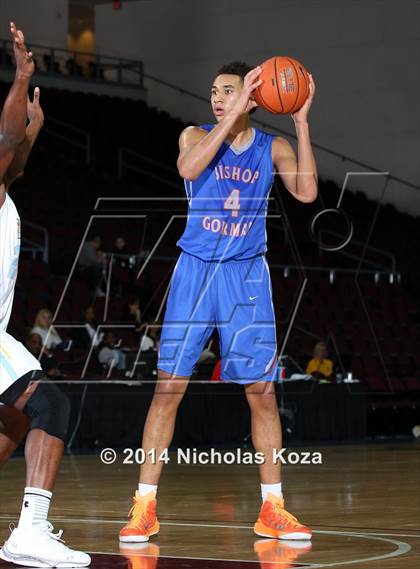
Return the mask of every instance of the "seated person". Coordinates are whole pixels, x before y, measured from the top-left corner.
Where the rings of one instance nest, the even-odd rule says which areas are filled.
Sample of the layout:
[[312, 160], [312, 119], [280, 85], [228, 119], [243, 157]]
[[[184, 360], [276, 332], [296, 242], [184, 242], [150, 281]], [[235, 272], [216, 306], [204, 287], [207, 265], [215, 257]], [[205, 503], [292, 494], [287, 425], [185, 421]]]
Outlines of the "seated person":
[[52, 354], [45, 348], [42, 354], [41, 358], [39, 357], [41, 353], [43, 345], [42, 344], [42, 339], [40, 335], [36, 333], [30, 333], [28, 337], [26, 342], [26, 346], [31, 353], [38, 359], [43, 370], [50, 379], [58, 379], [64, 377], [64, 376], [60, 369], [58, 363]]
[[[131, 269], [133, 265], [135, 264], [135, 260], [134, 256], [130, 254], [128, 250], [127, 245], [125, 238], [120, 236], [115, 239], [112, 252], [114, 255], [114, 264], [122, 269]], [[133, 262], [133, 257], [134, 259], [134, 263]]]
[[104, 296], [103, 285], [104, 272], [106, 263], [106, 257], [100, 249], [102, 242], [101, 237], [94, 234], [90, 234], [81, 249], [77, 264], [77, 268], [79, 277], [84, 280], [91, 290], [95, 292], [96, 296]]
[[95, 350], [99, 347], [103, 339], [104, 333], [97, 333], [98, 324], [96, 320], [95, 313], [93, 306], [88, 306], [85, 310], [82, 317], [84, 324], [84, 328], [78, 329], [74, 336], [75, 342], [75, 346], [80, 349], [85, 349], [89, 350], [93, 344]]
[[139, 331], [139, 328], [142, 322], [142, 316], [140, 306], [140, 299], [136, 296], [130, 296], [127, 303], [124, 313], [124, 321], [133, 322], [136, 326], [136, 331]]
[[317, 379], [332, 381], [334, 378], [334, 366], [332, 360], [328, 359], [328, 351], [326, 343], [321, 341], [316, 344], [314, 348], [313, 359], [310, 360], [306, 368], [306, 373]]
[[52, 313], [49, 309], [43, 308], [37, 314], [33, 326], [30, 332], [39, 335], [45, 348], [49, 349], [59, 348], [63, 349], [67, 346], [68, 342], [64, 342], [58, 333], [52, 325]]
[[113, 332], [106, 332], [103, 339], [102, 346], [98, 354], [98, 359], [101, 364], [106, 367], [111, 368], [115, 368], [119, 370], [126, 370], [126, 360], [125, 355], [116, 345], [116, 340], [115, 336]]

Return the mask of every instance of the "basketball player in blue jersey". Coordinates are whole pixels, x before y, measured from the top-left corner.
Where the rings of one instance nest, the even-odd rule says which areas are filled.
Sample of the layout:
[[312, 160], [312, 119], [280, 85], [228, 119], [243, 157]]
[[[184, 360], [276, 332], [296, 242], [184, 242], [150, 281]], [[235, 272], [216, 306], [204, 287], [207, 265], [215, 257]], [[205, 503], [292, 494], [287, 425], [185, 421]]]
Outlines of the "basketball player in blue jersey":
[[16, 76], [3, 107], [0, 118], [0, 467], [8, 459], [25, 436], [26, 483], [19, 522], [16, 528], [11, 526], [11, 534], [0, 550], [0, 559], [19, 565], [34, 567], [87, 567], [90, 563], [90, 556], [82, 552], [71, 550], [61, 539], [62, 531], [54, 534], [52, 525], [47, 519], [53, 489], [62, 457], [70, 409], [68, 399], [55, 384], [48, 382], [37, 359], [19, 342], [6, 331], [12, 310], [14, 291], [17, 275], [20, 244], [20, 219], [16, 208], [8, 193], [13, 181], [22, 174], [33, 145], [42, 127], [44, 116], [39, 102], [40, 92], [36, 87], [33, 101], [28, 100], [28, 90], [34, 67], [32, 53], [26, 50], [23, 33], [12, 23], [11, 31], [16, 62]]
[[297, 134], [298, 156], [285, 139], [269, 135], [250, 126], [249, 114], [257, 107], [252, 94], [260, 82], [261, 67], [252, 69], [244, 63], [236, 62], [221, 68], [214, 81], [211, 92], [211, 103], [217, 124], [186, 128], [181, 135], [178, 170], [185, 183], [189, 207], [186, 228], [178, 244], [182, 251], [172, 277], [161, 338], [158, 367], [159, 379], [145, 425], [142, 446], [149, 460], [141, 468], [139, 485], [134, 497], [129, 522], [120, 532], [121, 542], [143, 542], [159, 531], [156, 509], [156, 491], [162, 467], [159, 457], [170, 444], [173, 436], [177, 408], [187, 387], [190, 375], [207, 341], [214, 330], [218, 331], [222, 358], [221, 375], [222, 380], [244, 384], [252, 419], [252, 438], [255, 450], [265, 454], [265, 463], [260, 466], [262, 505], [254, 530], [257, 535], [286, 540], [309, 540], [312, 532], [284, 509], [279, 463], [273, 462], [273, 449], [282, 449], [281, 428], [273, 381], [276, 373], [277, 359], [275, 320], [269, 271], [265, 257], [267, 247], [265, 226], [268, 198], [275, 173], [279, 173], [287, 190], [298, 200], [305, 203], [314, 201], [317, 196], [317, 171], [311, 147], [307, 118], [316, 87], [310, 76], [310, 95], [301, 109], [292, 115]]

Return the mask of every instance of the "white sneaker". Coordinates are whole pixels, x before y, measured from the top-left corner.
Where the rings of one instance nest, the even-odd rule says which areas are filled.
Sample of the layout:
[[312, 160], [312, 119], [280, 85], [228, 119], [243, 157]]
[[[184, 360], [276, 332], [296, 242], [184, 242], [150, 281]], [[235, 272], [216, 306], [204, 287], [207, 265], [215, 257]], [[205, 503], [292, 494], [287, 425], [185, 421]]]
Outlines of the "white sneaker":
[[0, 558], [8, 562], [30, 567], [53, 567], [66, 568], [85, 567], [90, 565], [91, 559], [89, 555], [80, 551], [73, 550], [66, 546], [61, 538], [62, 529], [56, 534], [52, 533], [53, 529], [52, 524], [46, 521], [38, 524], [28, 529], [21, 529], [17, 528], [13, 529], [9, 538], [4, 544], [0, 552]]

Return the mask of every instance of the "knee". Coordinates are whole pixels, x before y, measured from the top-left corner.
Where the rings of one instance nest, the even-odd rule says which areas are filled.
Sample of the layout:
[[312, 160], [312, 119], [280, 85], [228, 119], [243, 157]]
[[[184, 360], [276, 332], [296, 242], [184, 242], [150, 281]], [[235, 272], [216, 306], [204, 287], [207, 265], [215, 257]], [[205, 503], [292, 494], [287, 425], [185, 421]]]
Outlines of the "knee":
[[182, 399], [182, 394], [176, 393], [176, 390], [172, 391], [168, 391], [156, 393], [155, 394], [152, 401], [152, 405], [155, 411], [160, 414], [165, 414], [170, 413], [176, 411]]
[[61, 439], [65, 441], [67, 433], [70, 416], [70, 402], [67, 396], [53, 383], [46, 382], [40, 383], [28, 401], [23, 412], [31, 418], [31, 429], [38, 428], [50, 435]]
[[14, 443], [19, 444], [24, 437], [28, 430], [30, 425], [29, 418], [21, 412], [11, 407], [2, 406], [0, 409], [0, 435], [3, 434], [7, 438], [13, 441]]
[[255, 394], [249, 397], [248, 398], [249, 404], [252, 411], [258, 413], [262, 413], [266, 414], [269, 413], [274, 413], [278, 414], [278, 408], [277, 401], [275, 393], [263, 393], [261, 394]]

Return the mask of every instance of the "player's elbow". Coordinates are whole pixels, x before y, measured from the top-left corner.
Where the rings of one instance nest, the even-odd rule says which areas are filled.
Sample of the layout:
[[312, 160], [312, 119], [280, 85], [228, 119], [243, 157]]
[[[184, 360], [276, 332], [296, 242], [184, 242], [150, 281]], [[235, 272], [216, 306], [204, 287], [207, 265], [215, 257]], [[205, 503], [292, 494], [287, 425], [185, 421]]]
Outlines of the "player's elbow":
[[18, 147], [22, 141], [19, 136], [12, 132], [8, 132], [6, 129], [1, 132], [0, 133], [0, 144], [4, 146], [8, 151], [15, 151]]
[[180, 176], [184, 179], [191, 181], [193, 181], [197, 179], [199, 175], [195, 170], [187, 165], [178, 165], [178, 171]]
[[318, 185], [315, 180], [310, 181], [312, 182], [306, 184], [298, 183], [297, 186], [297, 196], [296, 196], [298, 200], [304, 203], [312, 203], [317, 199], [318, 195]]
[[318, 193], [317, 191], [306, 194], [299, 197], [299, 201], [303, 202], [304, 203], [312, 203], [317, 199]]

